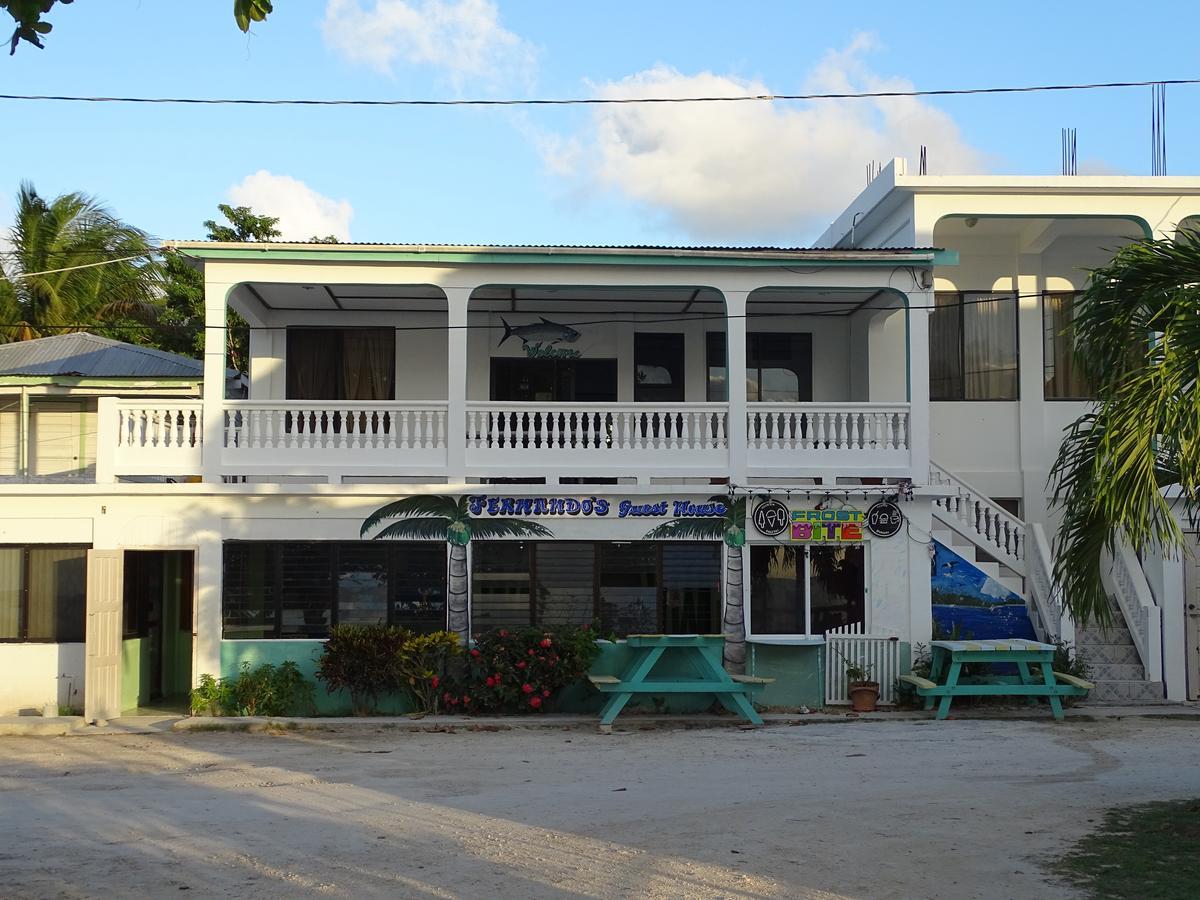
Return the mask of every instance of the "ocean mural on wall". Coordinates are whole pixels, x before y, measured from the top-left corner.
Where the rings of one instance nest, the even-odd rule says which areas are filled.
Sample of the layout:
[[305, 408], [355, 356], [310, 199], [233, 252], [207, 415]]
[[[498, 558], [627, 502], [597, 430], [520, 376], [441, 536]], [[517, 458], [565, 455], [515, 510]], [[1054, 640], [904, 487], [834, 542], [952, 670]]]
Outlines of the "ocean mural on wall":
[[1023, 598], [941, 543], [934, 541], [931, 577], [933, 620], [938, 629], [948, 634], [957, 627], [957, 635], [964, 639], [1023, 638], [1037, 640]]

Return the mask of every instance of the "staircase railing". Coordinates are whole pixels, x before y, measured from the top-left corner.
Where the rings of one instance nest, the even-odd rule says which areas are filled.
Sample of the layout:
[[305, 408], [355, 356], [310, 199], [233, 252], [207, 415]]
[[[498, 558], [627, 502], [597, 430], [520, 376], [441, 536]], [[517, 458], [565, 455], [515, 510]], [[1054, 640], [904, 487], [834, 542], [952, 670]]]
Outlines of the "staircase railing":
[[1106, 554], [1101, 570], [1102, 582], [1107, 592], [1118, 603], [1148, 678], [1153, 682], [1162, 678], [1162, 652], [1161, 643], [1162, 609], [1155, 603], [1139, 559], [1126, 541], [1118, 540], [1114, 553]]
[[1043, 527], [1040, 523], [1029, 523], [1026, 546], [1026, 588], [1027, 604], [1034, 613], [1033, 622], [1039, 640], [1051, 642], [1062, 640], [1069, 642], [1074, 638], [1069, 616], [1064, 615], [1060, 589], [1054, 580], [1050, 545]]
[[1018, 574], [1024, 576], [1026, 572], [1026, 524], [995, 503], [990, 498], [935, 463], [930, 463], [930, 485], [952, 489], [956, 492], [949, 496], [933, 499], [934, 515], [942, 522], [958, 532]]

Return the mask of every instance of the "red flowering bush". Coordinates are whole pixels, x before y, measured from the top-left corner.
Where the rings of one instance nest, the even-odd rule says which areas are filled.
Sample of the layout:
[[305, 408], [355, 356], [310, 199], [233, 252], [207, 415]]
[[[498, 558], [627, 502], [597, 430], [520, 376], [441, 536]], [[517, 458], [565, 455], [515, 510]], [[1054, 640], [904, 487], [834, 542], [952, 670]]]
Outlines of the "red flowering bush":
[[585, 626], [551, 630], [532, 628], [518, 630], [498, 629], [476, 636], [473, 648], [465, 656], [442, 696], [443, 711], [468, 712], [541, 712], [561, 689], [583, 678], [599, 652], [593, 630]]

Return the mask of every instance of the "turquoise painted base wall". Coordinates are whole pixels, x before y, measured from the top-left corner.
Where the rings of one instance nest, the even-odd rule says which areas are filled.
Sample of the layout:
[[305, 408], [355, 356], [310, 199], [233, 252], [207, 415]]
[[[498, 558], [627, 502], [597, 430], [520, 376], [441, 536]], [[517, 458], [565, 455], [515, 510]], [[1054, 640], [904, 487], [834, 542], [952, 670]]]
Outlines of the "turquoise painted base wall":
[[121, 687], [122, 711], [132, 710], [150, 702], [151, 678], [150, 641], [138, 637], [122, 641], [122, 678]]
[[[820, 707], [823, 702], [823, 647], [819, 645], [801, 646], [771, 646], [757, 645], [747, 659], [747, 673], [777, 679], [754, 694], [756, 704], [769, 707]], [[220, 678], [235, 677], [245, 662], [253, 668], [265, 663], [277, 665], [287, 660], [294, 660], [304, 676], [316, 684], [316, 711], [319, 716], [351, 715], [349, 695], [345, 691], [328, 692], [315, 677], [316, 664], [324, 644], [310, 641], [266, 640], [262, 641], [222, 641]], [[708, 710], [716, 702], [710, 693], [661, 696], [646, 695], [633, 699], [626, 707], [674, 713], [694, 713]], [[606, 698], [584, 681], [564, 690], [557, 700], [553, 711], [588, 714], [598, 713]], [[634, 652], [623, 643], [600, 642], [601, 652], [591, 670], [592, 674], [620, 675], [630, 663]], [[402, 697], [380, 697], [380, 713], [398, 715], [411, 711]], [[686, 665], [674, 668], [665, 663], [655, 670], [656, 675], [693, 675]]]

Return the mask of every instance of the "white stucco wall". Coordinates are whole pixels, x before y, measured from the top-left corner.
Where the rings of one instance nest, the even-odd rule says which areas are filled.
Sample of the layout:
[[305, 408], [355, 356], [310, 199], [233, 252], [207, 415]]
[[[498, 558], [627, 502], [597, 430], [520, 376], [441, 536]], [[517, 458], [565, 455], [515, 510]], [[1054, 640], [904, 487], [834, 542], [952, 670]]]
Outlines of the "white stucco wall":
[[53, 703], [57, 705], [82, 707], [83, 697], [85, 649], [83, 644], [3, 643], [0, 647], [0, 716], [11, 715], [33, 711], [40, 714], [44, 703]]

